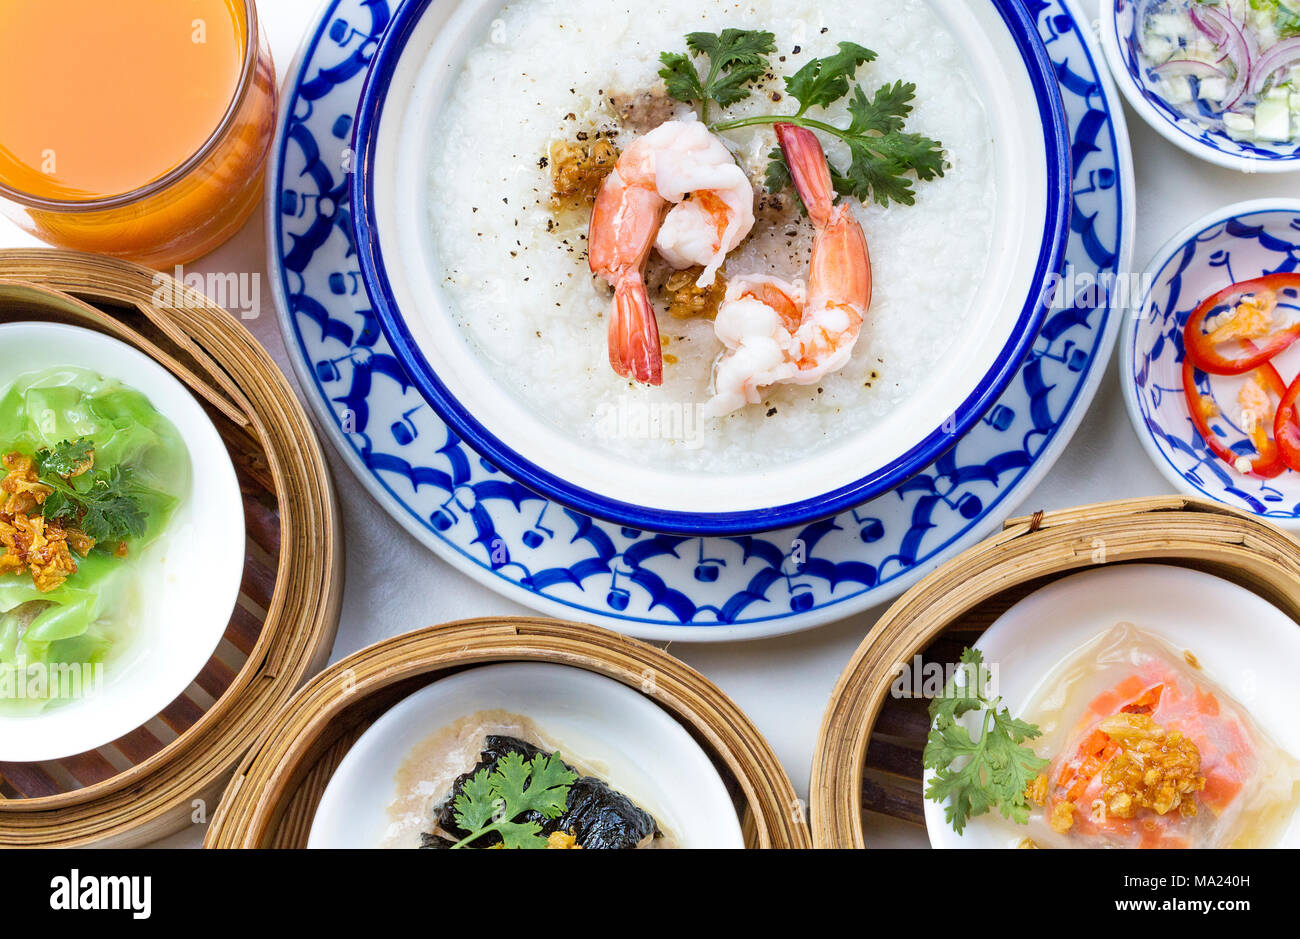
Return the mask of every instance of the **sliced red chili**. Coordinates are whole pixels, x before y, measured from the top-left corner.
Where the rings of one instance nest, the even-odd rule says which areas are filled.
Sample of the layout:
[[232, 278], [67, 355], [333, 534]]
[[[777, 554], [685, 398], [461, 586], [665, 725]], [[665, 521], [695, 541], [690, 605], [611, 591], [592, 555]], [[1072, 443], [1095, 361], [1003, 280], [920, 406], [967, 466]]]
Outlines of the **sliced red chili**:
[[[1196, 367], [1189, 357], [1185, 357], [1183, 368], [1183, 382], [1186, 401], [1194, 425], [1212, 452], [1235, 469], [1241, 456], [1228, 448], [1210, 426], [1204, 400], [1195, 382]], [[1268, 436], [1265, 426], [1276, 427], [1276, 411], [1273, 422], [1262, 422], [1252, 430], [1251, 439], [1258, 455], [1250, 462], [1250, 474], [1262, 478], [1274, 478], [1287, 469], [1280, 444]], [[1279, 399], [1279, 410], [1288, 393], [1288, 389], [1274, 366], [1267, 361], [1254, 370], [1264, 388]]]
[[1274, 438], [1284, 463], [1293, 470], [1300, 470], [1300, 424], [1297, 420], [1296, 404], [1300, 396], [1300, 376], [1297, 376], [1282, 397], [1274, 421]]
[[1238, 375], [1247, 373], [1272, 359], [1300, 338], [1300, 320], [1263, 337], [1238, 356], [1226, 356], [1220, 350], [1221, 342], [1212, 339], [1214, 332], [1206, 333], [1203, 324], [1215, 310], [1250, 296], [1274, 295], [1283, 290], [1300, 291], [1300, 273], [1278, 273], [1231, 285], [1209, 297], [1193, 312], [1186, 325], [1184, 335], [1186, 355], [1196, 367], [1205, 372], [1220, 375]]

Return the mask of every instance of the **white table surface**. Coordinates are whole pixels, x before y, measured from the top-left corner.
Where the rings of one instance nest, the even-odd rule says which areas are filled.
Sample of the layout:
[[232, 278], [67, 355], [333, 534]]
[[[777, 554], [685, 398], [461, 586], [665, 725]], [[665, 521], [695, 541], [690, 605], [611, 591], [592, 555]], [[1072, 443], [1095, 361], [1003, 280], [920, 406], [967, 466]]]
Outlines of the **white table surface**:
[[[378, 640], [419, 627], [462, 618], [530, 612], [474, 582], [434, 556], [388, 517], [326, 443], [344, 514], [348, 561], [342, 618], [333, 655], [336, 660]], [[880, 607], [812, 631], [779, 639], [727, 644], [672, 644], [671, 652], [712, 679], [749, 714], [778, 754], [799, 793], [806, 798], [815, 741], [829, 693], [852, 654], [885, 608]], [[1137, 173], [1137, 232], [1134, 264], [1141, 270], [1161, 245], [1182, 227], [1216, 207], [1247, 199], [1296, 193], [1296, 176], [1245, 176], [1200, 162], [1163, 140], [1126, 107]], [[1173, 493], [1144, 454], [1125, 413], [1114, 362], [1077, 435], [1049, 475], [1022, 503], [1019, 514], [1120, 498]], [[233, 240], [185, 271], [262, 274], [262, 307], [257, 317], [245, 322], [294, 382], [270, 296], [262, 214], [259, 210]], [[317, 0], [259, 0], [260, 13], [281, 78], [286, 75], [300, 41], [321, 5]], [[926, 847], [924, 831], [884, 818], [870, 820], [869, 834], [877, 847]], [[40, 245], [0, 218], [0, 248]], [[203, 828], [195, 826], [163, 841], [158, 846], [198, 847]], [[382, 578], [373, 577], [373, 563], [380, 556], [388, 566]], [[1094, 14], [1099, 0], [1081, 0], [1083, 7]], [[394, 592], [389, 584], [410, 585]]]

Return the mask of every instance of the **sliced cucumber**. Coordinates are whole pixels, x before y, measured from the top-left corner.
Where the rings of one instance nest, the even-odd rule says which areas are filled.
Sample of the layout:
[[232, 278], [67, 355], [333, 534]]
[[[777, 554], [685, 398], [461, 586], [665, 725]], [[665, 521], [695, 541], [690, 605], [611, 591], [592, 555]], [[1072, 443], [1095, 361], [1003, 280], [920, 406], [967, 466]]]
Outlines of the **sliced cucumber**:
[[1229, 86], [1227, 78], [1205, 78], [1200, 81], [1199, 92], [1199, 97], [1204, 100], [1212, 102], [1222, 102], [1226, 96]]
[[1254, 132], [1256, 139], [1279, 142], [1289, 140], [1291, 136], [1291, 120], [1290, 95], [1283, 90], [1281, 94], [1271, 92], [1257, 103], [1255, 111]]
[[1252, 137], [1255, 133], [1256, 122], [1250, 115], [1230, 112], [1224, 114], [1222, 119], [1227, 130], [1236, 136], [1243, 137]]
[[1160, 92], [1161, 96], [1168, 102], [1175, 105], [1183, 105], [1191, 103], [1193, 99], [1191, 84], [1189, 80], [1182, 76], [1169, 76], [1161, 79]]

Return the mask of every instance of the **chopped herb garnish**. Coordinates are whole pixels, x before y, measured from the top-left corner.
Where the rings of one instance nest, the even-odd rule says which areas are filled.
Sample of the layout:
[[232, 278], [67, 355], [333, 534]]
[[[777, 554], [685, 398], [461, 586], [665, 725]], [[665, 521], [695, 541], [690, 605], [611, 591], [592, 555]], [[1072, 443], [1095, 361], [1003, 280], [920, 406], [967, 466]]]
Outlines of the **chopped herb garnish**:
[[813, 106], [828, 107], [848, 94], [850, 89], [849, 83], [859, 66], [874, 61], [877, 56], [873, 51], [851, 42], [840, 42], [838, 53], [824, 58], [814, 59], [786, 80], [787, 91], [801, 103], [800, 115]]
[[40, 450], [36, 456], [36, 463], [39, 473], [43, 475], [52, 475], [65, 478], [76, 476], [88, 469], [93, 463], [94, 450], [93, 443], [89, 438], [82, 437], [75, 441], [63, 441], [52, 448]]
[[94, 452], [93, 445], [87, 437], [73, 441], [64, 441], [52, 448], [39, 451], [35, 457], [41, 484], [52, 490], [41, 503], [41, 513], [46, 519], [74, 526], [99, 543], [119, 543], [130, 538], [143, 536], [147, 526], [147, 517], [140, 503], [130, 468], [118, 465], [102, 471], [92, 471]]
[[[710, 101], [725, 108], [750, 96], [753, 84], [770, 70], [769, 54], [775, 49], [771, 33], [730, 29], [720, 34], [691, 33], [686, 42], [693, 56], [707, 55], [711, 66], [702, 80], [691, 55], [663, 52], [661, 74], [673, 99], [700, 106], [701, 117], [715, 133], [750, 126], [790, 123], [830, 135], [847, 144], [851, 160], [846, 168], [831, 167], [838, 194], [865, 202], [914, 204], [915, 195], [909, 173], [924, 181], [945, 175], [942, 144], [923, 135], [904, 133], [905, 122], [913, 107], [916, 85], [900, 81], [884, 85], [869, 97], [860, 84], [854, 84], [859, 67], [875, 60], [875, 52], [852, 42], [841, 42], [837, 53], [810, 61], [794, 75], [785, 78], [786, 92], [800, 104], [796, 113], [710, 121]], [[770, 154], [765, 184], [770, 192], [781, 192], [792, 183], [779, 148]], [[849, 126], [840, 127], [809, 116], [810, 110], [827, 108], [848, 96]]]
[[1252, 9], [1268, 14], [1272, 14], [1280, 37], [1285, 38], [1293, 38], [1300, 34], [1300, 10], [1293, 9], [1294, 4], [1289, 4], [1280, 0], [1249, 0], [1249, 4]]
[[[923, 756], [924, 766], [936, 773], [926, 790], [926, 798], [939, 803], [947, 802], [945, 817], [959, 835], [969, 820], [997, 808], [1003, 816], [1019, 824], [1027, 824], [1030, 808], [1025, 789], [1050, 762], [1022, 744], [1041, 735], [1038, 726], [1013, 718], [1006, 708], [999, 708], [1001, 698], [989, 699], [984, 694], [990, 674], [978, 649], [966, 649], [960, 658], [967, 681], [961, 685], [954, 679], [948, 683], [942, 696], [932, 699], [930, 707], [932, 726]], [[958, 720], [976, 710], [982, 714], [980, 735], [976, 740]]]
[[570, 788], [578, 776], [565, 765], [557, 754], [539, 755], [527, 761], [516, 751], [502, 757], [491, 770], [486, 766], [467, 780], [453, 804], [457, 825], [469, 833], [452, 847], [462, 848], [490, 833], [498, 835], [506, 849], [544, 849], [549, 842], [537, 821], [517, 821], [521, 816], [535, 812], [548, 819], [558, 818], [565, 809]]
[[[775, 35], [765, 31], [727, 29], [718, 34], [697, 31], [686, 36], [686, 43], [691, 55], [662, 52], [660, 59], [664, 66], [659, 73], [666, 83], [670, 96], [680, 101], [699, 104], [702, 118], [707, 124], [711, 100], [724, 108], [750, 97], [751, 90], [748, 86], [763, 76], [769, 69], [768, 55], [776, 50]], [[710, 69], [702, 80], [691, 57], [708, 56]]]

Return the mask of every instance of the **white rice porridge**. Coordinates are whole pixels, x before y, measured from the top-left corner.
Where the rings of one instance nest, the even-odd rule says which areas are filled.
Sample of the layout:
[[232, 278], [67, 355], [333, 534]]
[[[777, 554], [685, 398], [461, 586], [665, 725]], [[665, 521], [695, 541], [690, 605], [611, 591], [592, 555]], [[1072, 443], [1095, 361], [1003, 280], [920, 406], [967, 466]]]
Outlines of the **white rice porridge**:
[[[480, 47], [472, 51], [429, 145], [434, 198], [429, 217], [449, 305], [475, 347], [504, 386], [569, 435], [644, 463], [710, 472], [744, 470], [787, 463], [839, 438], [868, 428], [932, 379], [961, 329], [990, 259], [996, 175], [988, 121], [957, 44], [925, 0], [760, 0], [663, 5], [654, 9], [616, 0], [520, 0], [507, 4]], [[916, 205], [854, 205], [868, 237], [873, 262], [874, 300], [850, 365], [816, 385], [768, 388], [762, 402], [715, 421], [696, 416], [711, 394], [713, 366], [722, 350], [709, 319], [675, 319], [660, 310], [660, 333], [667, 338], [663, 386], [649, 389], [617, 376], [609, 366], [606, 334], [612, 290], [588, 269], [585, 249], [588, 212], [553, 213], [550, 171], [542, 161], [555, 141], [573, 142], [578, 133], [619, 126], [609, 97], [644, 92], [657, 83], [660, 51], [683, 52], [686, 32], [732, 28], [766, 28], [778, 37], [773, 70], [786, 76], [846, 40], [868, 46], [879, 58], [858, 70], [857, 79], [870, 96], [880, 85], [902, 79], [917, 84], [917, 99], [905, 130], [942, 141], [949, 165], [943, 178], [915, 184]], [[727, 259], [730, 273], [770, 273], [790, 280], [806, 274], [812, 227], [795, 213], [780, 225], [758, 223], [749, 239]], [[760, 186], [775, 133], [765, 126], [725, 134], [750, 178]], [[779, 80], [725, 112], [726, 118], [793, 112], [795, 101], [770, 99], [785, 85]], [[848, 121], [842, 101], [824, 118], [841, 126]], [[845, 153], [823, 137], [833, 164], [846, 165]], [[624, 149], [636, 135], [624, 129], [614, 141]]]

